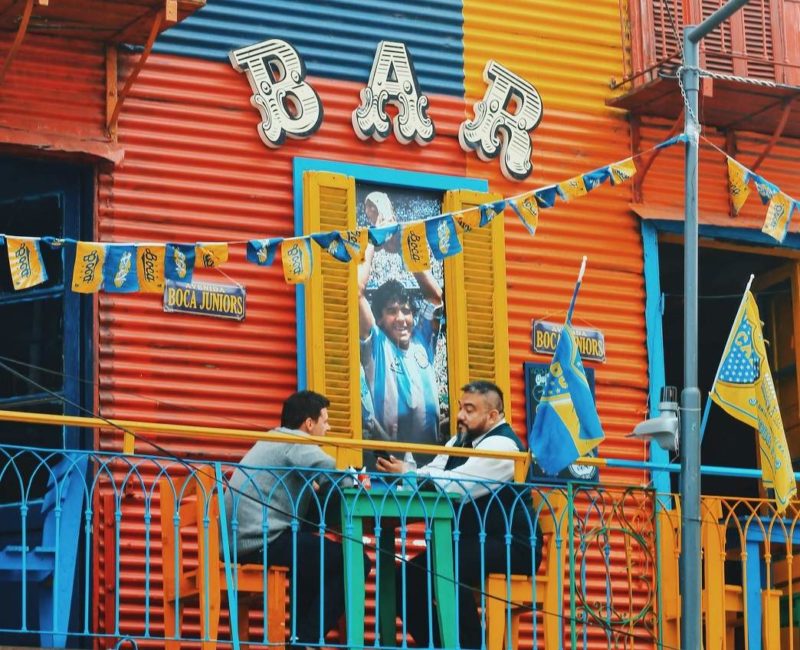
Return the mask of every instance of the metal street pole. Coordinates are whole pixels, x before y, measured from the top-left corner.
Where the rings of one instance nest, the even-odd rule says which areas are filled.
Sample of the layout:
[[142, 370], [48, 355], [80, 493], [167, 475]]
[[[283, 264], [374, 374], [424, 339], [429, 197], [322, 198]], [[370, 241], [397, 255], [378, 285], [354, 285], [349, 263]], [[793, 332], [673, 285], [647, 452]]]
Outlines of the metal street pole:
[[696, 650], [702, 647], [701, 632], [701, 539], [700, 516], [700, 423], [701, 397], [697, 379], [698, 286], [698, 144], [700, 129], [698, 118], [699, 70], [699, 41], [743, 6], [749, 0], [731, 0], [697, 26], [684, 27], [682, 81], [685, 98], [685, 133], [688, 137], [686, 145], [685, 162], [684, 330], [684, 388], [681, 395], [682, 437], [682, 450], [680, 479], [682, 539], [680, 563], [681, 609], [681, 647], [685, 650]]

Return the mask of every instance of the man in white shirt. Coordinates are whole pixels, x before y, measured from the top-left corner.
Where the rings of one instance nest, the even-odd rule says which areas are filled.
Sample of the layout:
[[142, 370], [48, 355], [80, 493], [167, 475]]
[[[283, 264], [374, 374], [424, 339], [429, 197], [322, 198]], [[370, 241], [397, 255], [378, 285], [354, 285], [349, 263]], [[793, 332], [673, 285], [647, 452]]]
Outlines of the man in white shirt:
[[[489, 573], [505, 573], [510, 565], [511, 574], [533, 575], [541, 559], [541, 535], [537, 528], [532, 511], [530, 488], [513, 484], [514, 464], [512, 460], [472, 457], [450, 456], [444, 453], [418, 470], [418, 477], [433, 479], [437, 486], [449, 492], [463, 492], [462, 503], [457, 506], [455, 526], [460, 533], [456, 548], [458, 561], [456, 579], [458, 583], [460, 644], [462, 648], [482, 648], [482, 632], [475, 599]], [[445, 445], [497, 451], [523, 451], [525, 447], [504, 419], [503, 395], [499, 387], [489, 381], [476, 381], [463, 386], [457, 419], [460, 434]], [[419, 647], [429, 647], [428, 629], [434, 632], [433, 647], [441, 647], [436, 609], [428, 591], [428, 549], [407, 564], [405, 593], [397, 594], [405, 600], [407, 629]], [[404, 473], [404, 462], [392, 457], [377, 460], [377, 470], [389, 473]], [[402, 581], [398, 581], [398, 592], [402, 591]], [[510, 532], [510, 543], [505, 539]]]

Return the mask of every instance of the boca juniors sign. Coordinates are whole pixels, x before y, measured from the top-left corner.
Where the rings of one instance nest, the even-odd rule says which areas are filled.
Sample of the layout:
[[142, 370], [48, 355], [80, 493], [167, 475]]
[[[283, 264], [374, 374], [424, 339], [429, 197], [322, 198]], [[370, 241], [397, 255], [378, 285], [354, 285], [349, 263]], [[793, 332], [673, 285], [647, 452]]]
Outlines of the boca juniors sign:
[[[271, 39], [231, 51], [228, 56], [234, 69], [246, 74], [252, 90], [251, 104], [260, 112], [262, 119], [258, 131], [264, 144], [272, 148], [281, 147], [287, 138], [308, 138], [318, 130], [323, 120], [323, 107], [319, 95], [306, 79], [305, 64], [296, 50], [284, 40]], [[532, 173], [532, 132], [540, 123], [543, 113], [542, 99], [534, 85], [491, 59], [486, 63], [483, 76], [487, 85], [483, 99], [473, 106], [474, 119], [465, 121], [459, 126], [458, 140], [464, 152], [473, 151], [483, 161], [499, 157], [502, 171], [509, 180], [522, 181]], [[397, 140], [403, 144], [414, 142], [421, 146], [431, 143], [435, 135], [435, 126], [428, 114], [428, 98], [421, 91], [410, 53], [402, 42], [381, 41], [378, 45], [367, 85], [361, 91], [361, 104], [352, 112], [352, 126], [358, 139], [383, 141], [393, 132]], [[393, 119], [386, 111], [387, 104], [398, 110]], [[513, 104], [514, 112], [507, 110]]]
[[245, 317], [246, 293], [243, 286], [203, 283], [194, 283], [188, 284], [167, 280], [165, 286], [163, 304], [164, 312], [181, 312], [242, 321]]
[[[605, 362], [605, 345], [603, 332], [596, 329], [574, 327], [574, 331], [576, 344], [583, 360], [588, 360]], [[532, 325], [532, 348], [534, 352], [545, 354], [554, 354], [563, 325], [541, 320], [533, 320]]]

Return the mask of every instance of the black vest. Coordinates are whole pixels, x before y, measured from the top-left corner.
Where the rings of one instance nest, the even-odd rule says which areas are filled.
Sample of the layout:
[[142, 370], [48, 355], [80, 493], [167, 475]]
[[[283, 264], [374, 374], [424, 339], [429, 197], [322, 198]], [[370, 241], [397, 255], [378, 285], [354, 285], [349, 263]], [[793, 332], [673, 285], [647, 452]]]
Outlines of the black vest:
[[[465, 499], [458, 507], [456, 514], [457, 520], [456, 526], [463, 536], [477, 537], [482, 531], [491, 537], [498, 537], [503, 540], [509, 527], [514, 542], [529, 546], [535, 520], [533, 510], [530, 486], [510, 482], [490, 485], [490, 493], [473, 500]], [[507, 423], [503, 423], [485, 435], [484, 439], [494, 436], [501, 436], [513, 441], [519, 451], [525, 451], [525, 447]], [[467, 461], [467, 457], [457, 456], [450, 456], [444, 469], [449, 470], [459, 467]], [[472, 447], [459, 438], [454, 445], [458, 447]], [[530, 483], [532, 479], [530, 469], [525, 482]], [[537, 529], [537, 542], [541, 539], [541, 535]]]

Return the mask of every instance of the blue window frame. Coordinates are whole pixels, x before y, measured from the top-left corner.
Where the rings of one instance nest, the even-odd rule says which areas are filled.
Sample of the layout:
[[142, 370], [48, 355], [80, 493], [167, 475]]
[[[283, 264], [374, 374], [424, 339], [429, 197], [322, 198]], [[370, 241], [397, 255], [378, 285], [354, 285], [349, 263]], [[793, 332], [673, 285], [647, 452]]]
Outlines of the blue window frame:
[[[0, 323], [0, 409], [82, 415], [81, 408], [92, 404], [91, 366], [90, 341], [92, 301], [73, 292], [69, 288], [74, 252], [66, 248], [55, 249], [43, 244], [41, 249], [48, 276], [48, 282], [26, 290], [14, 291], [6, 259], [0, 261]], [[78, 239], [90, 224], [92, 177], [87, 169], [74, 165], [7, 158], [0, 158], [0, 233], [25, 236], [51, 236]], [[3, 423], [0, 441], [10, 444], [22, 444], [33, 447], [80, 448], [87, 446], [88, 434], [72, 427], [63, 427], [60, 433], [55, 426]], [[2, 256], [8, 255], [3, 245]]]
[[[303, 235], [303, 174], [307, 171], [318, 171], [335, 173], [352, 177], [361, 182], [390, 187], [439, 191], [443, 193], [452, 190], [469, 190], [481, 192], [488, 192], [488, 182], [484, 179], [475, 179], [464, 177], [425, 173], [398, 169], [305, 158], [295, 158], [293, 172], [295, 231], [296, 235]], [[298, 390], [306, 387], [305, 313], [305, 294], [302, 286], [298, 285], [296, 307], [297, 337], [297, 374]]]

